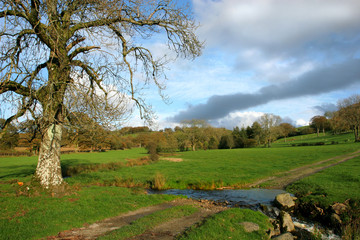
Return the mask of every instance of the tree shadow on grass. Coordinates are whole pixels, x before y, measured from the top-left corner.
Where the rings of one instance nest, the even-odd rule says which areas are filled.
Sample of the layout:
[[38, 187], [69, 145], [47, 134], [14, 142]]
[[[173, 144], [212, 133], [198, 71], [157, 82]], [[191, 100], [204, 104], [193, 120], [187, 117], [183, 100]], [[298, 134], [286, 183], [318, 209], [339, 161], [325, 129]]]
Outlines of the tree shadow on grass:
[[70, 176], [74, 175], [74, 169], [76, 169], [76, 167], [87, 166], [87, 165], [91, 165], [91, 161], [84, 161], [84, 159], [64, 159], [66, 160], [62, 160], [61, 163], [62, 176], [65, 177], [72, 177]]
[[31, 164], [33, 165], [25, 165], [27, 166], [21, 165], [16, 165], [12, 166], [0, 167], [0, 180], [4, 180], [10, 178], [21, 178], [30, 176], [34, 174], [36, 169], [36, 164]]

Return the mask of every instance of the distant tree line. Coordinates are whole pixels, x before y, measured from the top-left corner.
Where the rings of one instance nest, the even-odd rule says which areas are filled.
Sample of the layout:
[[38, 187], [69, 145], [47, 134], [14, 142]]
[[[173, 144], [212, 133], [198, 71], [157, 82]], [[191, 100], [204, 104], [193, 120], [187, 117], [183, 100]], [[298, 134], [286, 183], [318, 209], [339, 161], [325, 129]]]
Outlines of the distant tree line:
[[[191, 120], [183, 121], [180, 126], [176, 126], [174, 129], [168, 128], [158, 131], [153, 131], [146, 126], [140, 127], [127, 127], [117, 130], [112, 130], [108, 129], [85, 114], [81, 113], [75, 113], [71, 127], [64, 127], [61, 147], [69, 147], [77, 151], [100, 151], [106, 149], [127, 149], [135, 147], [145, 147], [157, 152], [189, 151], [219, 149], [245, 148], [262, 146], [270, 147], [273, 142], [279, 138], [283, 138], [285, 142], [292, 136], [315, 133], [319, 136], [327, 131], [337, 134], [352, 131], [354, 135], [355, 142], [360, 142], [359, 132], [360, 122], [360, 95], [355, 95], [338, 102], [338, 110], [333, 112], [326, 112], [323, 116], [319, 115], [313, 117], [310, 121], [310, 125], [304, 127], [296, 128], [289, 123], [283, 122], [280, 117], [273, 114], [265, 114], [262, 116], [250, 126], [240, 128], [236, 127], [232, 130], [213, 127], [203, 120]], [[17, 147], [21, 147], [36, 154], [39, 148], [41, 138], [36, 121], [28, 120], [9, 126], [0, 142], [0, 150], [7, 150]], [[0, 131], [3, 131], [4, 120], [0, 118]]]

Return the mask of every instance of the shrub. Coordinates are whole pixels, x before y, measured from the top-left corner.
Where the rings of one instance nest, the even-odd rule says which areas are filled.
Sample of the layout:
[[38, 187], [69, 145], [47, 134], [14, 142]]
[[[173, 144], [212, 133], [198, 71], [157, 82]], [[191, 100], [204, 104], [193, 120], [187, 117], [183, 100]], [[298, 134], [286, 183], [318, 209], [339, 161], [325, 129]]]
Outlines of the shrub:
[[153, 142], [149, 142], [146, 146], [147, 151], [148, 149], [148, 154], [150, 154], [150, 160], [155, 161], [157, 161], [159, 158], [158, 151], [158, 147], [157, 143]]

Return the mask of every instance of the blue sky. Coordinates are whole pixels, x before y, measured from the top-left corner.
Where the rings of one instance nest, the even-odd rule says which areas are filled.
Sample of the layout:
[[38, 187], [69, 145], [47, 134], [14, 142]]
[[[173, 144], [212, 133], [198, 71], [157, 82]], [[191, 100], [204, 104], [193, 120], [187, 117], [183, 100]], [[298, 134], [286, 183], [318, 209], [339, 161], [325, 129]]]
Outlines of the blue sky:
[[[360, 93], [360, 1], [356, 0], [204, 0], [192, 0], [191, 3], [196, 21], [200, 24], [197, 34], [201, 40], [205, 41], [205, 47], [202, 55], [193, 61], [180, 59], [168, 65], [166, 88], [165, 93], [169, 96], [171, 104], [166, 104], [152, 91], [148, 92], [147, 97], [158, 117], [156, 126], [160, 128], [176, 126], [183, 119], [205, 119], [214, 126], [232, 128], [236, 126], [247, 126], [264, 113], [273, 113], [294, 124], [306, 125], [312, 116], [322, 114], [327, 110], [334, 110], [338, 100]], [[135, 114], [134, 119], [128, 122], [129, 125], [139, 125], [142, 123]], [[166, 52], [160, 43], [154, 52], [160, 53]]]

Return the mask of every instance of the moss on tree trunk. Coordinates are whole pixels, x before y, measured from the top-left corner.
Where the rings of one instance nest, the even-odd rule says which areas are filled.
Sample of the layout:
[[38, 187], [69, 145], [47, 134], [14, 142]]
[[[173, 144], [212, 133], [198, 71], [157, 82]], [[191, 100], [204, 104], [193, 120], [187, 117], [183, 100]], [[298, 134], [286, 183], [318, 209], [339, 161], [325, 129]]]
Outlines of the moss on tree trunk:
[[50, 186], [57, 186], [62, 184], [63, 180], [61, 171], [60, 156], [60, 151], [61, 149], [60, 145], [61, 141], [62, 129], [61, 125], [57, 124], [51, 124], [44, 132], [40, 148], [38, 163], [36, 170], [35, 177], [39, 180], [41, 185], [47, 188]]

